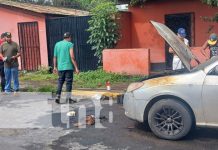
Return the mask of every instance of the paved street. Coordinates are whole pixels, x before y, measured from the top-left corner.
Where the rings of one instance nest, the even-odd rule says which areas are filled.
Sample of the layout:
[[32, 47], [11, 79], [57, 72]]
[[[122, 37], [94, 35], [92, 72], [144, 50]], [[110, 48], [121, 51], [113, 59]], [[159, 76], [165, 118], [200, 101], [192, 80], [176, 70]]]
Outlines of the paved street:
[[[110, 104], [108, 100], [102, 101], [101, 102], [102, 109], [100, 115], [100, 122], [95, 125], [89, 126], [90, 125], [76, 127], [74, 126], [79, 120], [78, 116], [92, 115], [98, 116], [97, 110], [95, 111], [94, 103], [97, 104], [93, 99], [81, 100], [77, 104], [63, 105], [58, 105], [47, 99], [51, 94], [25, 93], [27, 94], [19, 94], [18, 96], [8, 95], [1, 95], [0, 102], [0, 120], [1, 124], [0, 135], [0, 150], [41, 150], [43, 149], [48, 150], [52, 149], [57, 150], [65, 150], [70, 149], [74, 150], [81, 149], [130, 149], [156, 150], [156, 149], [179, 150], [192, 150], [194, 149], [199, 150], [218, 149], [218, 129], [197, 129], [190, 134], [184, 139], [180, 141], [167, 141], [156, 138], [144, 125], [128, 119], [124, 115], [124, 111], [122, 105], [116, 104], [117, 103]], [[69, 118], [66, 116], [67, 112], [74, 110], [76, 115]]]

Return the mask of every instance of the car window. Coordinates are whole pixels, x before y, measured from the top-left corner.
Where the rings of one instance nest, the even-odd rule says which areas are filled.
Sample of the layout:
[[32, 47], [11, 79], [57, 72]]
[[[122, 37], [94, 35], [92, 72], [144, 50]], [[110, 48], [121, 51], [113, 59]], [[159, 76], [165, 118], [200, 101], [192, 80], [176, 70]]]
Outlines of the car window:
[[212, 69], [211, 70], [208, 74], [209, 75], [214, 75], [218, 76], [218, 65], [216, 66]]

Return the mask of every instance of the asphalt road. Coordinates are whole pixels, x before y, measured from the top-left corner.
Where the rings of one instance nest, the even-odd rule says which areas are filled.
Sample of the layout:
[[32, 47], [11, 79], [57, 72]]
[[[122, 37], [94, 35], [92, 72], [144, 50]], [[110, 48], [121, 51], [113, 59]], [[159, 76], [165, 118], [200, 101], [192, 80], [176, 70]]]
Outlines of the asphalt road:
[[[0, 120], [1, 124], [0, 135], [0, 150], [48, 150], [52, 149], [57, 150], [64, 150], [91, 149], [93, 150], [112, 149], [157, 150], [161, 149], [172, 150], [214, 150], [218, 149], [218, 129], [200, 129], [198, 128], [182, 140], [178, 141], [168, 141], [159, 139], [153, 135], [145, 125], [131, 120], [126, 117], [125, 118], [123, 106], [115, 103], [109, 105], [108, 101], [101, 101], [102, 110], [100, 114], [101, 118], [100, 122], [103, 128], [98, 128], [100, 126], [90, 125], [75, 127], [74, 124], [78, 123], [78, 111], [83, 112], [84, 107], [85, 109], [86, 115], [96, 115], [96, 113], [93, 101], [89, 100], [82, 100], [78, 103], [69, 105], [70, 111], [74, 110], [76, 112], [76, 116], [70, 117], [68, 124], [59, 116], [66, 116], [67, 110], [61, 111], [59, 110], [65, 105], [58, 105], [46, 99], [48, 95], [34, 95], [28, 96], [27, 95], [18, 97], [0, 97]], [[23, 114], [26, 117], [22, 117]]]

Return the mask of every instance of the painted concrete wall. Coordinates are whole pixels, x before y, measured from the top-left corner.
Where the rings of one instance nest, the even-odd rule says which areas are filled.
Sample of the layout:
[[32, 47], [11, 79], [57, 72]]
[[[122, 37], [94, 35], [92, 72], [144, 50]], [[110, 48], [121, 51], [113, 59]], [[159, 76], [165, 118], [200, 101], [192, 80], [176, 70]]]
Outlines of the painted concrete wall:
[[17, 23], [24, 22], [30, 22], [37, 21], [38, 23], [39, 30], [40, 48], [41, 60], [41, 64], [45, 66], [48, 66], [48, 59], [47, 44], [46, 31], [45, 16], [43, 15], [38, 14], [26, 11], [23, 11], [19, 9], [8, 8], [4, 8], [0, 7], [0, 15], [1, 13], [0, 22], [0, 33], [7, 32], [11, 32], [12, 34], [12, 38], [15, 42], [19, 43], [18, 32], [18, 27]]
[[[137, 75], [149, 75], [150, 73], [150, 54], [149, 49], [105, 49], [103, 52], [103, 69], [107, 72], [111, 72], [120, 74]], [[196, 56], [201, 63], [205, 62], [205, 61], [210, 58], [205, 58], [205, 57], [201, 52], [200, 54], [201, 47], [191, 47], [191, 49], [192, 53]], [[191, 66], [194, 67], [199, 64], [194, 60], [191, 61]], [[206, 53], [208, 57], [209, 55], [209, 49], [206, 49]]]
[[[191, 49], [192, 53], [196, 56], [201, 63], [205, 62], [208, 58], [209, 60], [209, 57], [205, 57], [201, 52], [201, 47], [191, 47]], [[198, 64], [194, 61], [192, 61], [191, 64], [192, 66], [196, 66]], [[210, 55], [209, 49], [204, 50], [206, 51], [207, 56], [211, 56]]]
[[148, 49], [115, 49], [117, 50], [111, 49], [107, 49], [103, 51], [103, 68], [106, 72], [110, 72], [122, 74], [133, 75], [149, 75], [150, 68], [149, 51]]
[[125, 12], [120, 12], [119, 16], [120, 15], [119, 19], [120, 18], [118, 21], [120, 30], [120, 33], [121, 37], [119, 38], [123, 39], [119, 41], [116, 47], [117, 49], [122, 48], [130, 48], [132, 47], [132, 43], [131, 28], [131, 13]]
[[192, 45], [198, 47], [203, 45], [209, 35], [208, 30], [211, 25], [215, 26], [213, 32], [218, 33], [218, 24], [214, 23], [206, 22], [201, 19], [202, 16], [212, 16], [218, 12], [218, 8], [212, 8], [208, 5], [202, 4], [200, 0], [157, 0], [151, 1], [146, 3], [143, 7], [130, 7], [131, 17], [131, 42], [132, 48], [149, 48], [151, 55], [151, 63], [156, 63], [165, 62], [165, 44], [164, 40], [160, 37], [149, 21], [152, 20], [157, 21], [163, 23], [165, 22], [165, 14], [188, 13], [194, 13], [195, 20], [194, 23], [195, 45]]

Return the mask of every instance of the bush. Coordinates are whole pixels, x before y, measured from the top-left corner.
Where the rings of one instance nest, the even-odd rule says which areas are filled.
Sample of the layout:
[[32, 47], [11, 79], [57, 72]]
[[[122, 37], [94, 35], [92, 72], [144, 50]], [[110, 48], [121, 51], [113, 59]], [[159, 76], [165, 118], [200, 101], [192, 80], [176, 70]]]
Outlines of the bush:
[[95, 57], [96, 55], [99, 59], [99, 63], [103, 62], [102, 61], [102, 53], [103, 49], [108, 48], [115, 48], [113, 47], [117, 44], [118, 38], [119, 40], [118, 23], [116, 22], [116, 18], [118, 11], [116, 7], [115, 3], [111, 2], [103, 1], [91, 10], [91, 19], [89, 22], [90, 27], [89, 27], [88, 31], [91, 33], [89, 39], [87, 43], [91, 44], [92, 46], [92, 50], [95, 50]]

